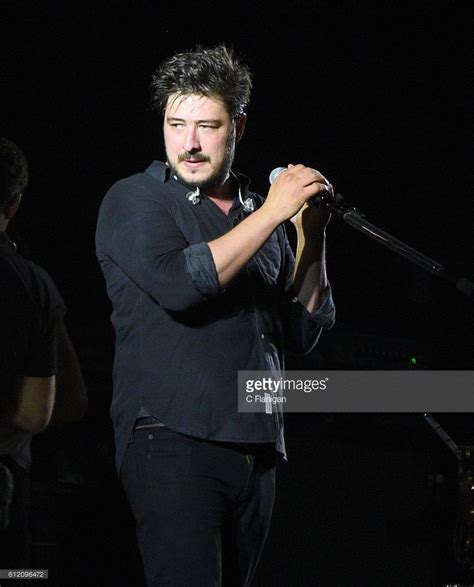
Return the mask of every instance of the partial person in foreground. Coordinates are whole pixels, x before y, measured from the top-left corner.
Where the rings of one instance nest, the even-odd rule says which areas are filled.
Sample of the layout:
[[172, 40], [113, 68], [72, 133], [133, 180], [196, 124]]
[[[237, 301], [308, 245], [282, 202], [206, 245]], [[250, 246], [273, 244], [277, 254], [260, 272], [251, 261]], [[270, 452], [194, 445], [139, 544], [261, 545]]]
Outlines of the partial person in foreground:
[[17, 211], [28, 182], [28, 165], [24, 153], [14, 142], [4, 137], [0, 137], [0, 312], [2, 319], [0, 334], [0, 466], [2, 470], [0, 493], [0, 569], [19, 569], [32, 567], [30, 524], [30, 492], [31, 446], [33, 436], [43, 431], [49, 425], [78, 421], [84, 416], [87, 406], [87, 392], [81, 368], [64, 320], [66, 307], [50, 275], [40, 266], [18, 253], [16, 245], [7, 235], [7, 228]]
[[[243, 136], [252, 85], [251, 71], [232, 49], [222, 46], [199, 48], [169, 56], [154, 72], [151, 84], [151, 105], [162, 115], [166, 160], [152, 162], [148, 169], [114, 183], [101, 202], [96, 233], [96, 250], [113, 309], [112, 320], [116, 335], [112, 413], [115, 435], [117, 469], [136, 520], [137, 536], [148, 586], [250, 585], [268, 533], [274, 500], [276, 464], [287, 458], [280, 404], [267, 411], [244, 413], [238, 411], [237, 375], [240, 370], [269, 371], [279, 377], [284, 367], [284, 351], [303, 354], [312, 351], [323, 329], [334, 325], [335, 310], [326, 273], [325, 234], [329, 213], [306, 202], [323, 191], [332, 192], [332, 187], [322, 174], [301, 164], [289, 165], [263, 197], [249, 190], [250, 179], [232, 168], [236, 144]], [[296, 228], [297, 244], [295, 255], [286, 236], [285, 223], [291, 219]]]

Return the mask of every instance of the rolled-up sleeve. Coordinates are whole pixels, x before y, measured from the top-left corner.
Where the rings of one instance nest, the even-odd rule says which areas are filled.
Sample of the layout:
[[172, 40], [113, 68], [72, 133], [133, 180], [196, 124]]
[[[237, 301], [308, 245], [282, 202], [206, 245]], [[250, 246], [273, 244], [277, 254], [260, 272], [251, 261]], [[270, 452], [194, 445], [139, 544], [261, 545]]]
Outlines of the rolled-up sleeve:
[[104, 272], [111, 270], [110, 265], [114, 265], [129, 277], [132, 281], [165, 309], [176, 312], [186, 311], [203, 302], [219, 291], [216, 272], [210, 251], [206, 243], [190, 246], [187, 242], [163, 199], [145, 188], [123, 179], [113, 186], [106, 195], [99, 210], [96, 234], [96, 250], [98, 259], [103, 267]]
[[335, 306], [332, 295], [332, 289], [329, 283], [323, 293], [322, 300], [317, 310], [310, 314], [310, 318], [320, 324], [324, 329], [328, 330], [334, 326], [335, 322]]
[[328, 285], [323, 295], [322, 301], [319, 307], [315, 312], [311, 313], [306, 308], [298, 299], [292, 290], [287, 291], [280, 308], [280, 313], [282, 324], [285, 350], [297, 354], [307, 354], [312, 350], [318, 341], [323, 330], [328, 330], [333, 327], [335, 320], [335, 306], [333, 301], [331, 287]]
[[196, 289], [206, 296], [215, 296], [223, 291], [219, 283], [214, 260], [208, 244], [203, 242], [187, 247], [183, 252], [186, 260], [187, 270]]

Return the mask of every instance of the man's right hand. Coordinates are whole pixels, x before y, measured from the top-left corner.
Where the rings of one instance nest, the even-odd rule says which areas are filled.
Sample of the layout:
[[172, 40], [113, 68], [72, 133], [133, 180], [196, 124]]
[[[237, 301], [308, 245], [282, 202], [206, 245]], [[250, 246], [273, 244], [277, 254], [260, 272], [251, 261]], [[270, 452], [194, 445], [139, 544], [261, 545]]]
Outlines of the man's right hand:
[[287, 170], [281, 173], [273, 183], [270, 188], [265, 202], [261, 207], [273, 219], [277, 226], [282, 223], [296, 216], [305, 203], [322, 192], [326, 192], [332, 189], [328, 181], [318, 171], [300, 164], [296, 165], [289, 165]]

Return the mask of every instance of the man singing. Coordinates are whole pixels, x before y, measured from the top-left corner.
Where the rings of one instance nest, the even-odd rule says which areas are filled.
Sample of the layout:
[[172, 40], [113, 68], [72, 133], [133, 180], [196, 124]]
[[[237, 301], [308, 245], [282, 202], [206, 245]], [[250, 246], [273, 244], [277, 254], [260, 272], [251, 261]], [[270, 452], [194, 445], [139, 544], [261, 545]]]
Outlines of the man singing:
[[[268, 532], [275, 493], [275, 466], [286, 457], [281, 407], [243, 414], [237, 408], [237, 376], [239, 370], [261, 370], [282, 373], [284, 352], [307, 353], [313, 349], [323, 329], [333, 326], [335, 312], [325, 268], [325, 231], [330, 215], [323, 209], [306, 203], [325, 190], [332, 193], [332, 186], [318, 171], [301, 165], [290, 165], [271, 186], [265, 198], [249, 190], [249, 178], [232, 169], [236, 144], [243, 136], [252, 83], [249, 68], [228, 48], [221, 46], [175, 54], [164, 61], [154, 73], [151, 84], [151, 105], [162, 115], [166, 162], [155, 161], [144, 171], [116, 182], [108, 191], [100, 207], [96, 235], [96, 250], [113, 308], [112, 319], [116, 335], [113, 400], [111, 410], [115, 434], [117, 468], [136, 521], [137, 535], [148, 586], [209, 586], [225, 584], [250, 585]], [[293, 220], [297, 235], [296, 255], [292, 251], [284, 229], [287, 220]]]

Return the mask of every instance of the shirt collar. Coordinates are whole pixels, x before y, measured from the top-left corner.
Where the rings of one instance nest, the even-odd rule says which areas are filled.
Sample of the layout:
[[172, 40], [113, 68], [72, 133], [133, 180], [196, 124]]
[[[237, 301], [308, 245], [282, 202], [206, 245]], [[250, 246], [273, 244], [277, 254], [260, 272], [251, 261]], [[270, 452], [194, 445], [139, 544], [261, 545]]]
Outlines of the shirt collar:
[[[255, 201], [249, 197], [249, 193], [250, 177], [232, 170], [231, 172], [238, 182], [239, 184], [239, 191], [238, 200], [240, 200], [240, 204], [246, 212], [252, 212], [255, 208]], [[145, 171], [159, 182], [166, 183], [172, 177], [171, 172], [171, 168], [165, 163], [160, 161], [154, 160]], [[178, 181], [184, 188], [190, 189], [190, 187]]]
[[171, 170], [165, 163], [158, 161], [154, 160], [151, 164], [145, 171], [155, 179], [163, 183], [167, 182], [170, 178]]

